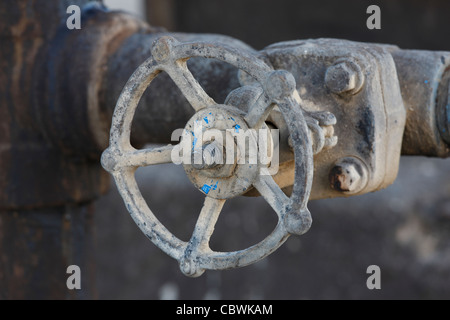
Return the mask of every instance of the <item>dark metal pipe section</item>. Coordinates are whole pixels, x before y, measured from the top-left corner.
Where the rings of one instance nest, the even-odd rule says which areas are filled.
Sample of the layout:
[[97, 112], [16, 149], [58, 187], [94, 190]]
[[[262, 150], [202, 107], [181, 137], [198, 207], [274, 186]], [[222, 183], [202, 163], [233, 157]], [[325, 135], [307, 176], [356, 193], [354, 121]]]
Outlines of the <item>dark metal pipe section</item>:
[[396, 64], [402, 95], [407, 113], [407, 121], [403, 140], [402, 155], [417, 155], [446, 158], [450, 156], [450, 134], [448, 130], [450, 123], [449, 90], [450, 68], [450, 52], [421, 51], [417, 50], [396, 50], [391, 53]]

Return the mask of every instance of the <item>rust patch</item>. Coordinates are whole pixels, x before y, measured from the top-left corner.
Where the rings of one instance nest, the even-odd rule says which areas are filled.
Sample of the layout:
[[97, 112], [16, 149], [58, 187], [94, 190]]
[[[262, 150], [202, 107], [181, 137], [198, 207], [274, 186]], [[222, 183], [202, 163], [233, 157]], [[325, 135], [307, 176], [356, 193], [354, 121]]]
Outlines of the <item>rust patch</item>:
[[331, 170], [330, 175], [330, 179], [331, 187], [335, 190], [343, 192], [348, 191], [349, 191], [349, 187], [345, 185], [346, 178], [342, 168], [340, 167], [335, 167]]

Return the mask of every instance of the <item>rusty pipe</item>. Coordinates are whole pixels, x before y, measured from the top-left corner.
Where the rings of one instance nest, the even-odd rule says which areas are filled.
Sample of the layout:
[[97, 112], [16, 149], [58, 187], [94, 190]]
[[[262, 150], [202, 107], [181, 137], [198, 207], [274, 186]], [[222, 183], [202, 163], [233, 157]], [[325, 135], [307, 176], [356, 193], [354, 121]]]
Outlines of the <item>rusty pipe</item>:
[[[82, 8], [82, 30], [69, 30], [65, 23], [67, 2], [57, 1], [22, 1], [10, 3], [1, 2], [0, 34], [3, 38], [0, 52], [2, 71], [0, 82], [4, 84], [0, 97], [1, 109], [0, 165], [2, 169], [0, 208], [11, 209], [56, 206], [68, 203], [84, 203], [97, 198], [109, 188], [109, 178], [99, 163], [100, 154], [108, 144], [110, 122], [117, 98], [126, 82], [137, 66], [150, 57], [150, 49], [153, 41], [166, 32], [162, 29], [153, 27], [126, 13], [110, 11], [98, 1], [79, 0], [70, 2]], [[133, 135], [133, 144], [140, 145], [150, 142], [168, 142], [173, 129], [182, 127], [193, 112], [181, 94], [177, 94], [173, 85], [163, 74], [144, 97], [136, 118]], [[226, 93], [239, 86], [236, 69], [226, 64], [198, 58], [190, 60], [190, 68], [208, 92], [219, 101], [225, 100]], [[253, 50], [239, 41], [226, 36], [181, 34], [174, 34], [180, 41], [217, 41], [246, 50]], [[25, 196], [19, 190], [30, 190]], [[46, 180], [46, 187], [40, 186]]]
[[407, 119], [402, 148], [402, 155], [416, 155], [445, 158], [450, 156], [450, 142], [448, 128], [450, 119], [445, 112], [448, 108], [450, 69], [450, 52], [411, 50], [400, 50], [396, 49], [391, 52], [395, 62], [401, 91], [407, 114]]
[[[112, 12], [99, 6], [83, 11], [83, 29], [76, 32], [69, 30], [62, 24], [43, 55], [50, 62], [41, 68], [37, 78], [42, 79], [35, 93], [36, 99], [35, 115], [39, 122], [40, 129], [51, 143], [67, 154], [81, 154], [96, 160], [108, 144], [110, 121], [119, 95], [128, 79], [139, 65], [151, 56], [150, 50], [154, 40], [165, 34], [165, 30], [152, 27], [133, 16], [122, 12]], [[161, 76], [144, 96], [136, 117], [132, 139], [135, 144], [140, 145], [151, 142], [169, 142], [172, 129], [181, 128], [193, 113], [192, 109], [165, 74]], [[219, 101], [224, 101], [228, 92], [239, 86], [236, 69], [224, 63], [198, 58], [189, 61], [189, 67], [208, 93]], [[241, 42], [230, 37], [218, 35], [203, 35], [176, 33], [170, 34], [181, 41], [213, 41], [250, 51], [254, 50]]]
[[[2, 71], [0, 75], [0, 186], [0, 209], [12, 209], [35, 208], [64, 205], [68, 203], [82, 203], [95, 198], [106, 191], [109, 185], [109, 178], [100, 168], [98, 163], [79, 153], [68, 156], [61, 151], [60, 145], [53, 143], [48, 131], [49, 120], [43, 118], [57, 114], [62, 110], [54, 109], [55, 91], [49, 90], [58, 88], [60, 79], [50, 72], [53, 65], [52, 46], [57, 42], [64, 42], [58, 35], [66, 15], [67, 1], [23, 1], [1, 1], [0, 6], [0, 67]], [[98, 1], [77, 0], [70, 2], [84, 8], [85, 15], [102, 7]], [[80, 120], [72, 118], [58, 133], [62, 138], [70, 129], [70, 124]], [[81, 116], [86, 113], [81, 110], [84, 104], [79, 104], [76, 109]], [[78, 97], [83, 94], [84, 87], [77, 87]], [[66, 65], [58, 71], [64, 74], [70, 65]], [[66, 102], [76, 98], [65, 95]], [[73, 82], [67, 81], [64, 86], [70, 86]], [[50, 83], [48, 89], [42, 86]], [[84, 125], [78, 131], [83, 133]]]
[[[105, 191], [109, 184], [107, 176], [99, 169], [99, 165], [82, 157], [69, 157], [63, 154], [60, 149], [49, 141], [41, 127], [39, 120], [41, 106], [36, 100], [36, 86], [45, 79], [39, 77], [43, 67], [49, 63], [48, 48], [66, 15], [68, 1], [23, 0], [0, 2], [0, 188], [0, 299], [36, 299], [95, 298], [93, 239], [92, 206], [86, 202]], [[80, 265], [84, 273], [83, 290], [79, 292], [69, 291], [66, 286], [66, 268], [72, 264]], [[97, 6], [98, 2], [83, 0], [71, 0], [70, 3], [84, 7]]]

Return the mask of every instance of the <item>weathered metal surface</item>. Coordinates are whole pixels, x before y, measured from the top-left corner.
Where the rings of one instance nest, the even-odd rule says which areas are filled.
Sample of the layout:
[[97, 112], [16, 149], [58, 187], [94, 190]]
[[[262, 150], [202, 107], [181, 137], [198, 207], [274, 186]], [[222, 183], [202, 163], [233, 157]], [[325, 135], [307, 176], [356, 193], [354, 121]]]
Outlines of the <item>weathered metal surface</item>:
[[[275, 68], [285, 69], [291, 72], [296, 79], [298, 95], [307, 111], [328, 111], [335, 115], [338, 120], [332, 132], [340, 139], [335, 147], [317, 154], [314, 159], [314, 181], [310, 199], [319, 199], [367, 193], [385, 188], [395, 180], [398, 170], [403, 133], [406, 116], [394, 62], [392, 57], [385, 46], [352, 42], [343, 40], [319, 39], [320, 40], [293, 41], [271, 45], [262, 52]], [[357, 158], [368, 171], [368, 176], [363, 187], [342, 189], [332, 187], [337, 185], [334, 178], [330, 183], [330, 170], [333, 178], [336, 172], [335, 164], [349, 157]], [[285, 187], [293, 184], [292, 175], [284, 173], [285, 180], [281, 183]], [[290, 172], [288, 166], [285, 172]]]
[[[212, 188], [207, 187], [203, 191], [209, 197], [220, 199], [230, 199], [242, 194], [252, 187], [252, 182], [260, 172], [260, 167], [256, 163], [252, 165], [243, 159], [240, 155], [248, 156], [250, 152], [249, 145], [256, 146], [257, 140], [254, 135], [248, 135], [250, 140], [248, 144], [236, 144], [235, 140], [227, 130], [237, 127], [240, 132], [248, 132], [249, 128], [244, 118], [245, 114], [239, 109], [224, 105], [219, 105], [212, 103], [202, 110], [196, 113], [188, 122], [183, 133], [181, 144], [191, 145], [191, 137], [196, 140], [203, 139], [202, 143], [208, 145], [208, 138], [215, 138], [214, 142], [221, 144], [221, 149], [225, 151], [227, 159], [222, 162], [222, 166], [210, 169], [206, 167], [199, 170], [195, 166], [196, 158], [193, 163], [183, 163], [183, 167], [191, 182], [200, 190], [205, 186], [212, 186]], [[216, 132], [222, 137], [208, 137], [208, 132]], [[196, 130], [195, 126], [198, 123], [202, 124], [201, 130]], [[205, 123], [205, 118], [209, 123]], [[231, 147], [227, 144], [231, 142]], [[197, 147], [194, 152], [199, 148]]]
[[[308, 127], [303, 112], [294, 96], [295, 88], [295, 81], [292, 75], [285, 71], [274, 71], [255, 56], [213, 43], [178, 43], [174, 38], [164, 37], [157, 40], [153, 46], [152, 56], [136, 70], [127, 83], [118, 101], [113, 118], [109, 148], [102, 154], [102, 164], [114, 177], [119, 190], [135, 222], [152, 242], [170, 256], [179, 261], [182, 272], [189, 276], [196, 277], [208, 269], [220, 270], [241, 267], [258, 261], [273, 252], [292, 234], [301, 235], [309, 229], [312, 221], [307, 205], [312, 182], [313, 166], [313, 156]], [[197, 182], [203, 171], [185, 164], [185, 170], [196, 186], [207, 196], [190, 242], [183, 242], [167, 230], [156, 218], [140, 194], [134, 176], [135, 169], [140, 166], [172, 162], [173, 145], [157, 149], [135, 150], [130, 143], [132, 121], [143, 93], [156, 77], [163, 71], [169, 75], [197, 113], [186, 126], [187, 137], [191, 135], [193, 122], [200, 122], [210, 114], [213, 128], [220, 130], [231, 128], [237, 122], [243, 130], [247, 127], [256, 129], [261, 128], [275, 104], [279, 107], [284, 117], [291, 137], [294, 153], [296, 182], [290, 199], [283, 193], [272, 177], [261, 173], [261, 164], [253, 167], [249, 163], [240, 164], [238, 161], [232, 175], [227, 177], [211, 177], [217, 182], [214, 188], [206, 190], [200, 187], [204, 181]], [[278, 215], [278, 223], [275, 229], [266, 239], [248, 249], [232, 252], [214, 252], [209, 247], [209, 240], [225, 200], [243, 193], [252, 185], [258, 190]], [[257, 102], [248, 107], [247, 114], [233, 107], [218, 104], [201, 87], [186, 67], [186, 60], [194, 57], [200, 57], [218, 59], [250, 74], [263, 88], [259, 98], [252, 100]], [[213, 119], [217, 119], [217, 128]], [[246, 186], [241, 186], [245, 180]]]
[[349, 157], [338, 160], [334, 165], [330, 172], [329, 178], [331, 187], [335, 190], [340, 192], [344, 192], [348, 194], [356, 194], [360, 192], [365, 188], [368, 182], [369, 176], [368, 171], [364, 164], [358, 159], [353, 157]]
[[[362, 194], [383, 189], [394, 181], [397, 175], [407, 113], [404, 106], [400, 87], [412, 81], [399, 72], [399, 80], [392, 53], [399, 49], [391, 46], [359, 43], [339, 40], [323, 39], [275, 44], [263, 50], [257, 57], [277, 69], [287, 69], [293, 73], [297, 84], [290, 103], [298, 103], [307, 109], [302, 113], [308, 126], [307, 135], [313, 145], [311, 150], [315, 156], [314, 177], [311, 198], [316, 199]], [[273, 239], [261, 246], [262, 242], [255, 247], [257, 254], [249, 250], [245, 259], [239, 254], [240, 260], [233, 260], [237, 253], [228, 253], [227, 258], [209, 253], [208, 241], [224, 200], [242, 194], [253, 196], [262, 195], [276, 211], [287, 198], [280, 189], [294, 198], [301, 192], [296, 187], [305, 175], [306, 171], [294, 175], [294, 170], [302, 160], [295, 158], [288, 150], [298, 145], [299, 139], [292, 135], [292, 119], [285, 116], [293, 108], [268, 109], [267, 105], [274, 101], [270, 96], [275, 96], [284, 90], [274, 85], [266, 85], [260, 78], [259, 83], [247, 75], [256, 71], [243, 68], [246, 73], [240, 73], [239, 79], [242, 86], [229, 94], [225, 103], [241, 109], [228, 114], [227, 107], [218, 105], [191, 76], [184, 61], [175, 68], [166, 65], [173, 60], [178, 47], [174, 39], [167, 38], [155, 44], [152, 52], [153, 58], [145, 63], [162, 64], [187, 101], [178, 100], [183, 109], [182, 119], [190, 113], [185, 108], [193, 107], [197, 114], [193, 116], [185, 130], [192, 132], [194, 124], [208, 117], [203, 108], [209, 105], [214, 115], [221, 115], [224, 119], [216, 129], [224, 130], [230, 125], [225, 119], [239, 118], [240, 112], [247, 113], [239, 127], [261, 127], [266, 120], [269, 126], [281, 130], [280, 171], [269, 181], [255, 175], [250, 166], [241, 171], [234, 167], [221, 173], [215, 185], [213, 179], [206, 193], [202, 186], [206, 186], [211, 177], [211, 172], [218, 172], [217, 164], [194, 166], [185, 164], [185, 170], [196, 187], [219, 202], [207, 200], [200, 216], [196, 230], [190, 242], [185, 243], [176, 238], [161, 226], [157, 238], [153, 235], [155, 229], [144, 227], [142, 217], [134, 217], [138, 225], [164, 251], [179, 261], [183, 273], [192, 276], [200, 276], [205, 269], [223, 269], [245, 265], [242, 261], [253, 262], [263, 257], [262, 251], [272, 252]], [[111, 141], [121, 139], [122, 146], [110, 148], [104, 155], [103, 164], [115, 177], [125, 201], [132, 214], [147, 217], [152, 214], [143, 200], [135, 201], [133, 194], [139, 191], [133, 182], [129, 183], [136, 166], [169, 161], [168, 156], [171, 147], [150, 151], [133, 151], [129, 141], [134, 111], [137, 107], [138, 101], [132, 101], [133, 113], [124, 119], [126, 126], [118, 122], [111, 132]], [[446, 121], [448, 94], [447, 78], [441, 74], [444, 84], [439, 79], [439, 111], [434, 111], [435, 105], [428, 104], [423, 107], [433, 114], [435, 135], [441, 139], [445, 138]], [[296, 233], [302, 234], [305, 216], [278, 214], [289, 234]], [[141, 81], [146, 81], [145, 86], [139, 86], [139, 99], [155, 75], [141, 76]], [[125, 87], [133, 87], [132, 81], [136, 81], [142, 65]], [[417, 113], [408, 113], [408, 121], [413, 122], [417, 119]], [[126, 88], [119, 99], [118, 107], [124, 105]], [[299, 197], [291, 203], [306, 203], [307, 198]], [[409, 142], [413, 148], [421, 147], [422, 141]], [[280, 236], [278, 225], [272, 236]], [[235, 87], [228, 82], [222, 89]], [[167, 77], [160, 88], [166, 89]], [[152, 103], [146, 103], [143, 108], [147, 110]], [[236, 184], [233, 179], [248, 182]], [[235, 77], [236, 69], [228, 75]], [[161, 89], [159, 99], [166, 93]], [[414, 56], [422, 62], [419, 54]], [[197, 238], [206, 239], [197, 243]], [[142, 118], [137, 116], [135, 124]], [[149, 68], [159, 69], [152, 64]], [[150, 131], [142, 125], [143, 131]], [[160, 131], [155, 136], [162, 136]]]
[[438, 157], [450, 157], [450, 145], [445, 141], [446, 133], [445, 122], [448, 126], [449, 118], [445, 116], [445, 110], [448, 110], [448, 83], [450, 63], [450, 52], [408, 50], [392, 50], [392, 55], [396, 64], [402, 95], [407, 113], [407, 119], [403, 141], [402, 150], [402, 154], [409, 155], [420, 155]]
[[[362, 158], [375, 154], [370, 151], [372, 144], [377, 138], [376, 130], [383, 131], [384, 142], [378, 145], [377, 169], [369, 163], [372, 180], [360, 194], [382, 189], [392, 183], [396, 176], [397, 165], [391, 165], [391, 160], [399, 158], [399, 149], [405, 154], [411, 154], [410, 150], [416, 150], [415, 154], [439, 155], [438, 153], [421, 150], [421, 145], [439, 144], [440, 156], [445, 156], [447, 145], [441, 136], [445, 137], [445, 121], [436, 121], [437, 110], [433, 98], [418, 93], [422, 90], [410, 90], [418, 96], [412, 100], [405, 99], [405, 104], [421, 101], [415, 112], [408, 111], [405, 137], [402, 142], [403, 101], [405, 92], [400, 96], [399, 92], [422, 84], [426, 86], [425, 80], [417, 81], [418, 77], [432, 78], [421, 71], [437, 74], [434, 87], [444, 88], [444, 80], [439, 82], [442, 71], [441, 53], [424, 52], [420, 54], [401, 50], [393, 46], [358, 43], [336, 40], [317, 44], [315, 53], [310, 52], [305, 56], [299, 55], [295, 61], [293, 52], [315, 41], [290, 42], [285, 46], [277, 44], [255, 54], [276, 68], [282, 67], [296, 74], [307, 69], [311, 72], [297, 80], [313, 83], [309, 86], [311, 98], [300, 100], [307, 110], [333, 111], [336, 106], [341, 112], [340, 116], [343, 120], [337, 130], [332, 126], [308, 122], [313, 136], [315, 155], [321, 151], [325, 133], [325, 148], [335, 146], [338, 134], [347, 138], [340, 145], [342, 157], [351, 156]], [[134, 121], [132, 136], [132, 145], [141, 146], [147, 142], [169, 142], [169, 133], [182, 126], [193, 114], [192, 108], [166, 76], [162, 75], [144, 95]], [[190, 66], [202, 87], [218, 101], [223, 100], [226, 92], [239, 86], [235, 79], [236, 68], [215, 62], [211, 65], [203, 59], [192, 59]], [[131, 37], [128, 42], [111, 62], [111, 73], [118, 74], [121, 79], [107, 84], [110, 91], [107, 112], [111, 112], [114, 102], [127, 78], [124, 72], [120, 72], [119, 66], [132, 70], [142, 59], [143, 52], [150, 53], [150, 46], [145, 35]], [[335, 150], [317, 156], [324, 161], [316, 176], [312, 193], [312, 199], [342, 196], [350, 193], [334, 192], [328, 181], [328, 176], [334, 162], [338, 161]], [[288, 146], [282, 137], [280, 172], [275, 178], [279, 185], [287, 188], [294, 183], [292, 155], [285, 151]], [[368, 109], [373, 108], [380, 124], [389, 119], [387, 126], [383, 129], [378, 125], [371, 125], [370, 111], [361, 112], [365, 103], [375, 101], [384, 106], [366, 105]], [[217, 40], [216, 36], [206, 36], [174, 34], [180, 40]], [[269, 115], [269, 122], [273, 124], [277, 118], [281, 120], [276, 126], [282, 135], [286, 126], [275, 110]], [[439, 94], [438, 98], [441, 116], [437, 119], [445, 119], [446, 95]], [[222, 37], [219, 41], [252, 52], [252, 50], [241, 43]], [[324, 65], [306, 64], [304, 59], [313, 59], [314, 55], [323, 56]], [[349, 51], [348, 44], [358, 49], [363, 56], [370, 57], [365, 60], [357, 59]], [[251, 87], [241, 75], [240, 80], [243, 87], [238, 89], [238, 98], [243, 97], [241, 91]], [[431, 119], [425, 127], [418, 125], [425, 114]], [[348, 133], [355, 134], [355, 140], [349, 144]], [[178, 113], [171, 112], [171, 105], [179, 106]], [[366, 101], [365, 97], [376, 91], [372, 96], [373, 101]], [[414, 62], [407, 62], [406, 55], [415, 58]], [[319, 80], [315, 67], [323, 74]], [[253, 190], [246, 195], [258, 195]], [[239, 108], [246, 111], [244, 102]], [[330, 87], [342, 85], [344, 89]], [[382, 157], [384, 147], [388, 152]], [[360, 123], [353, 115], [359, 115]], [[364, 73], [371, 74], [367, 80]], [[361, 149], [354, 152], [359, 144]], [[439, 132], [438, 125], [444, 129]], [[205, 79], [206, 74], [213, 75]], [[413, 65], [419, 66], [415, 71]], [[167, 91], [173, 92], [169, 97]], [[364, 148], [369, 150], [365, 155]], [[136, 46], [140, 50], [132, 50]]]
[[[367, 193], [387, 186], [395, 180], [405, 119], [403, 105], [406, 109], [406, 127], [401, 150], [403, 154], [449, 157], [450, 153], [449, 52], [404, 51], [392, 46], [374, 45], [335, 40], [321, 40], [276, 44], [258, 53], [241, 42], [228, 37], [213, 35], [172, 34], [180, 41], [206, 40], [225, 44], [242, 51], [241, 56], [251, 53], [275, 69], [284, 68], [294, 73], [297, 86], [292, 99], [283, 104], [274, 97], [285, 97], [291, 93], [289, 77], [278, 73], [266, 74], [267, 82], [254, 87], [248, 84], [229, 95], [245, 78], [244, 72], [238, 78], [238, 70], [242, 65], [233, 60], [231, 64], [199, 57], [190, 59], [189, 66], [200, 85], [186, 73], [170, 82], [169, 77], [159, 76], [152, 87], [143, 97], [135, 118], [127, 118], [129, 125], [134, 122], [131, 142], [135, 147], [150, 142], [168, 142], [173, 129], [183, 127], [188, 119], [206, 103], [227, 101], [245, 113], [245, 122], [255, 127], [262, 127], [266, 118], [268, 127], [280, 129], [281, 162], [279, 173], [271, 179], [259, 178], [251, 183], [255, 194], [261, 193], [278, 213], [280, 222], [273, 234], [253, 249], [234, 256], [235, 261], [226, 255], [213, 257], [221, 268], [252, 263], [279, 245], [288, 234], [301, 234], [309, 228], [310, 218], [306, 208], [311, 182], [313, 152], [316, 162], [312, 198], [320, 198]], [[5, 1], [0, 4], [0, 69], [0, 177], [0, 208], [24, 213], [34, 209], [89, 202], [106, 191], [109, 179], [98, 163], [99, 153], [107, 144], [110, 121], [116, 101], [128, 77], [150, 54], [152, 41], [163, 34], [163, 30], [151, 27], [126, 14], [109, 12], [97, 1], [78, 0], [62, 1]], [[213, 200], [207, 200], [192, 240], [185, 244], [181, 266], [185, 273], [197, 276], [211, 261], [198, 259], [207, 249], [207, 243], [222, 204], [222, 195]], [[133, 150], [130, 158], [106, 159], [104, 164], [112, 170], [125, 166], [133, 168], [151, 163], [165, 163], [171, 148], [160, 148], [153, 153]], [[83, 29], [70, 31], [65, 26], [66, 8], [73, 3], [83, 8]], [[166, 43], [161, 42], [162, 47], [153, 49], [154, 57], [163, 65], [166, 57]], [[253, 180], [252, 171], [247, 168], [240, 176]], [[292, 215], [287, 208], [280, 213], [280, 205], [295, 208]], [[307, 112], [296, 111], [297, 104], [304, 106]], [[289, 200], [279, 189], [293, 194]], [[335, 149], [328, 150], [337, 144], [336, 135], [342, 138]], [[267, 106], [279, 101], [279, 109]], [[21, 222], [12, 220], [9, 230]], [[254, 67], [245, 69], [247, 73], [255, 73]], [[218, 57], [226, 62], [232, 56]], [[329, 117], [331, 110], [339, 119]], [[261, 98], [256, 98], [255, 92], [260, 92]], [[233, 177], [226, 171], [223, 176]]]
[[82, 11], [82, 30], [70, 30], [62, 23], [54, 37], [43, 49], [39, 58], [48, 62], [40, 67], [35, 76], [36, 88], [35, 93], [34, 114], [35, 120], [45, 138], [65, 154], [78, 156], [83, 155], [94, 160], [98, 160], [100, 150], [106, 149], [109, 124], [108, 114], [104, 113], [102, 108], [103, 102], [103, 83], [106, 78], [106, 72], [107, 64], [111, 57], [120, 47], [124, 40], [136, 33], [149, 33], [157, 31], [146, 24], [127, 14], [116, 12], [109, 12], [104, 8], [92, 5]]
[[[56, 92], [49, 89], [60, 89], [59, 85], [68, 88], [73, 84], [69, 78], [64, 78], [66, 74], [71, 73], [71, 59], [63, 62], [55, 73], [41, 72], [52, 67], [56, 59], [52, 50], [56, 43], [62, 43], [65, 39], [56, 37], [66, 14], [68, 1], [35, 1], [3, 1], [0, 5], [0, 67], [2, 71], [0, 78], [0, 191], [0, 208], [7, 209], [33, 208], [83, 202], [97, 198], [107, 190], [109, 178], [101, 169], [97, 161], [91, 159], [85, 154], [71, 149], [70, 143], [65, 145], [65, 151], [71, 155], [64, 154], [64, 150], [49, 137], [46, 130], [50, 128], [49, 123], [58, 120], [61, 113], [69, 115], [54, 135], [65, 140], [67, 135], [74, 136], [74, 140], [81, 136], [87, 145], [96, 139], [92, 136], [85, 137], [89, 124], [88, 117], [77, 117], [84, 112], [84, 104], [78, 98], [86, 93], [86, 87], [74, 86], [71, 93], [61, 92], [65, 108], [71, 100], [77, 102], [73, 109], [53, 109]], [[77, 0], [70, 2], [85, 8], [84, 15], [102, 8], [94, 2]], [[66, 48], [65, 52], [73, 53], [74, 47]], [[81, 60], [85, 57], [79, 53], [75, 59]], [[41, 90], [44, 83], [48, 84], [48, 90]], [[78, 127], [77, 132], [73, 131], [74, 125]], [[81, 68], [78, 63], [77, 72]], [[89, 61], [83, 63], [88, 66]]]
[[[110, 12], [97, 1], [37, 1], [2, 2], [0, 9], [1, 16], [0, 27], [2, 42], [0, 50], [0, 63], [3, 71], [0, 80], [2, 84], [0, 99], [1, 109], [0, 165], [2, 169], [0, 207], [13, 209], [61, 205], [68, 202], [75, 203], [93, 200], [105, 192], [109, 185], [109, 178], [97, 161], [107, 144], [113, 108], [122, 88], [132, 71], [148, 57], [151, 43], [163, 30], [151, 27], [132, 16], [122, 13]], [[136, 145], [170, 139], [170, 132], [191, 117], [192, 110], [186, 106], [185, 113], [173, 114], [170, 105], [183, 105], [182, 95], [176, 93], [168, 100], [165, 93], [172, 92], [174, 86], [168, 81], [164, 81], [150, 96], [143, 99], [144, 108], [140, 108], [132, 142]], [[235, 76], [236, 68], [214, 62], [205, 63], [201, 59], [192, 59], [190, 66], [194, 73], [201, 74], [200, 81], [214, 97], [225, 99], [225, 88], [234, 88], [239, 85]], [[68, 30], [65, 24], [68, 4], [81, 6], [82, 12], [82, 30]], [[237, 40], [222, 36], [177, 34], [180, 39], [216, 39], [248, 50], [252, 50]], [[219, 76], [211, 76], [211, 70], [215, 70]], [[27, 193], [19, 192], [26, 189]]]
[[339, 94], [349, 94], [353, 95], [357, 93], [362, 87], [364, 83], [364, 75], [361, 68], [359, 64], [356, 60], [347, 58], [346, 59], [338, 60], [331, 66], [327, 70], [325, 76], [325, 83], [328, 88], [334, 93]]
[[[83, 17], [102, 8], [97, 1], [76, 0], [66, 1], [1, 1], [0, 6], [0, 105], [0, 299], [48, 299], [95, 298], [92, 207], [85, 203], [98, 197], [106, 191], [109, 185], [109, 178], [97, 161], [91, 159], [84, 153], [71, 150], [71, 145], [66, 145], [65, 151], [46, 134], [46, 123], [56, 119], [41, 119], [53, 105], [55, 92], [39, 91], [43, 82], [54, 89], [58, 84], [67, 87], [74, 83], [65, 77], [65, 83], [58, 83], [72, 66], [69, 59], [51, 76], [41, 70], [51, 69], [55, 61], [52, 50], [58, 41], [64, 42], [63, 38], [56, 37], [67, 16], [66, 11], [70, 4], [78, 5], [83, 8]], [[71, 263], [82, 267], [82, 291], [70, 291], [66, 286], [66, 269]], [[77, 85], [72, 92], [64, 97], [66, 103], [72, 100], [82, 103], [77, 98], [85, 93], [84, 88]], [[57, 134], [62, 138], [80, 118], [76, 118], [72, 115]], [[82, 136], [90, 123], [86, 121], [78, 130]], [[78, 116], [86, 105], [77, 104], [74, 111]], [[96, 139], [92, 136], [88, 136], [87, 145]], [[73, 52], [74, 47], [66, 47], [65, 52]], [[77, 57], [71, 56], [72, 59], [84, 59], [81, 53]], [[64, 114], [69, 109], [59, 109]]]
[[449, 147], [450, 145], [450, 68], [448, 68], [441, 78], [440, 84], [438, 90], [437, 96], [436, 107], [437, 125], [442, 138]]

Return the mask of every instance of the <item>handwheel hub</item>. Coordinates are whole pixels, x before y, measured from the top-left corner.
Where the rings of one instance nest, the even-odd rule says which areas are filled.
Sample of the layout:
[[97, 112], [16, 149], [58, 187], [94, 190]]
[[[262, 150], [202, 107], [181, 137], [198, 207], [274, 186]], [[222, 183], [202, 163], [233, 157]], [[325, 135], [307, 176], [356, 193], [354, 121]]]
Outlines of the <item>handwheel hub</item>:
[[[239, 109], [226, 105], [217, 105], [199, 110], [188, 122], [184, 131], [181, 144], [186, 161], [182, 162], [184, 169], [191, 182], [204, 194], [215, 199], [229, 199], [247, 192], [259, 173], [260, 165], [258, 154], [260, 148], [257, 130], [250, 130], [243, 117], [243, 113]], [[267, 135], [268, 139], [267, 146], [272, 147], [271, 135]], [[264, 130], [270, 130], [265, 125]]]

